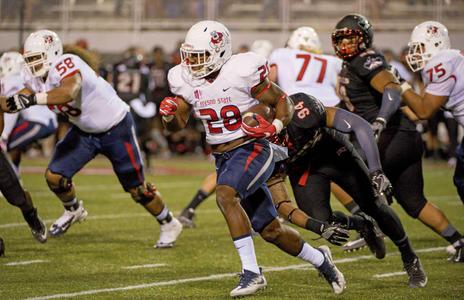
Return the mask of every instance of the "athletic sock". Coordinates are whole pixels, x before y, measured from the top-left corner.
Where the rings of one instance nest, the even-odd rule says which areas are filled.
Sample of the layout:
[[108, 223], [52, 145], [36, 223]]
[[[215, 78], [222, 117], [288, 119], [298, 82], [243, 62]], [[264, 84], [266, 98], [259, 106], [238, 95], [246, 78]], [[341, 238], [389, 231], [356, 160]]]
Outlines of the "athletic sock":
[[253, 241], [251, 235], [246, 235], [233, 240], [235, 246], [240, 257], [242, 265], [242, 269], [250, 271], [257, 274], [261, 274], [258, 266], [256, 257], [254, 247]]
[[411, 246], [409, 240], [407, 236], [404, 237], [404, 238], [398, 241], [393, 241], [394, 243], [398, 248], [401, 254], [402, 262], [406, 263], [410, 262], [416, 258], [417, 256]]
[[304, 242], [302, 248], [300, 252], [297, 256], [303, 260], [308, 262], [315, 266], [316, 268], [322, 265], [325, 259], [323, 254], [319, 251], [308, 244], [308, 243]]
[[172, 216], [169, 211], [169, 210], [166, 205], [165, 205], [160, 213], [157, 215], [156, 216], [157, 221], [161, 224], [165, 224], [171, 222], [172, 220]]
[[25, 220], [28, 224], [30, 228], [37, 229], [41, 226], [37, 216], [37, 210], [34, 208], [29, 209], [24, 211], [22, 211], [23, 216]]
[[440, 234], [443, 238], [447, 240], [450, 244], [454, 244], [455, 242], [459, 240], [463, 237], [454, 227], [450, 222], [448, 225]]
[[204, 190], [199, 189], [193, 198], [186, 208], [187, 209], [191, 209], [195, 210], [210, 194], [203, 191]]
[[70, 211], [74, 211], [78, 209], [80, 205], [77, 199], [77, 196], [70, 201], [66, 202], [62, 202], [65, 209]]

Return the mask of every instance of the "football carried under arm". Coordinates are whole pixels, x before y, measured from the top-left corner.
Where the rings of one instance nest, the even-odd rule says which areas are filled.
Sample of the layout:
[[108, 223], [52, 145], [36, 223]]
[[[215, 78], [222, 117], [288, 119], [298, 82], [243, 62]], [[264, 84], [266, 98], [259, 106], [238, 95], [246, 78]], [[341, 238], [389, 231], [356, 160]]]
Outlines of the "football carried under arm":
[[266, 119], [259, 115], [254, 116], [259, 125], [257, 125], [252, 127], [242, 122], [242, 130], [249, 136], [257, 138], [266, 138], [275, 134], [278, 134], [290, 121], [293, 115], [294, 110], [292, 101], [277, 85], [273, 83], [266, 77], [261, 83], [252, 88], [252, 96], [259, 101], [272, 107], [275, 109], [275, 118], [270, 124]]
[[185, 128], [189, 118], [191, 107], [183, 98], [179, 96], [173, 97], [165, 97], [160, 104], [159, 112], [162, 117], [163, 124], [166, 129], [173, 132], [178, 131]]
[[67, 103], [73, 101], [78, 95], [81, 89], [82, 83], [82, 79], [79, 72], [72, 76], [64, 78], [61, 82], [60, 86], [47, 92], [36, 93], [32, 93], [27, 89], [23, 89], [18, 93], [6, 99], [6, 105], [9, 112], [16, 112], [27, 108], [33, 105], [58, 105]]

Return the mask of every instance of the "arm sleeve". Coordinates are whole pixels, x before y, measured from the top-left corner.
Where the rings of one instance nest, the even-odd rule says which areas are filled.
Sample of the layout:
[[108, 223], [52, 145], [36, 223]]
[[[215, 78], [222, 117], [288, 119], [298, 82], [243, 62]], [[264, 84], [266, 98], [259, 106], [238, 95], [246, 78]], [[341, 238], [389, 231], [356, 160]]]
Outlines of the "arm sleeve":
[[371, 172], [383, 169], [381, 167], [379, 152], [375, 140], [374, 135], [369, 123], [360, 117], [342, 109], [337, 109], [336, 113], [334, 117], [333, 126], [335, 129], [344, 133], [349, 133], [354, 132], [359, 143], [366, 157], [369, 170]]
[[380, 110], [378, 114], [378, 118], [381, 118], [384, 119], [387, 123], [390, 118], [399, 108], [401, 104], [401, 95], [399, 90], [390, 88], [385, 88], [382, 97], [382, 102]]

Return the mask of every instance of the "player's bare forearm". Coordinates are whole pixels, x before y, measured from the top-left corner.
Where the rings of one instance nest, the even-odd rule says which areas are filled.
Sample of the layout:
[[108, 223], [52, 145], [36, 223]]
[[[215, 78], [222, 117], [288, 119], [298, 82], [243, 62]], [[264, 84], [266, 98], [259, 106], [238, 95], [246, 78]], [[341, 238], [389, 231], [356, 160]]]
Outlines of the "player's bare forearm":
[[284, 126], [288, 124], [292, 117], [294, 112], [294, 108], [292, 100], [280, 89], [280, 87], [266, 79], [261, 83], [253, 88], [252, 92], [252, 96], [260, 101], [269, 105], [275, 108], [275, 119], [281, 120]]
[[403, 93], [403, 101], [416, 115], [420, 119], [428, 119], [434, 115], [440, 108], [441, 106], [445, 104], [448, 98], [447, 96], [438, 96], [432, 95], [427, 93], [422, 97], [416, 93], [411, 89], [409, 89]]
[[81, 74], [77, 73], [70, 77], [62, 79], [60, 86], [51, 90], [47, 92], [47, 98], [46, 105], [56, 105], [65, 104], [72, 101], [77, 98], [81, 90], [82, 84], [82, 80], [80, 75]]
[[[191, 110], [191, 106], [180, 96], [176, 96], [175, 98], [169, 97], [165, 98], [160, 106], [160, 112], [163, 116], [162, 117], [162, 122], [164, 126], [168, 131], [175, 132], [180, 130], [184, 128], [188, 122]], [[169, 110], [169, 101], [174, 101], [170, 103], [176, 104], [170, 109], [174, 109], [175, 113], [163, 114], [166, 109]], [[164, 107], [164, 101], [168, 101], [166, 107]]]
[[186, 122], [179, 116], [175, 115], [172, 119], [168, 118], [162, 117], [162, 121], [163, 125], [168, 131], [172, 132], [176, 132], [181, 130], [186, 127]]

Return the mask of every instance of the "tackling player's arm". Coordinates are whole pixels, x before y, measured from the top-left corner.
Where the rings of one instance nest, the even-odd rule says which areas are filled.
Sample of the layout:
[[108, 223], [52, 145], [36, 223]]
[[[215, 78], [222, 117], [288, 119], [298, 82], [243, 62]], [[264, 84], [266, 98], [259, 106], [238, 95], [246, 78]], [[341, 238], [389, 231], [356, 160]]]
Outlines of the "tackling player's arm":
[[416, 114], [419, 119], [428, 119], [434, 115], [448, 100], [448, 96], [444, 96], [434, 95], [427, 93], [422, 97], [413, 91], [413, 89], [409, 87], [405, 91], [402, 96], [403, 96], [403, 102]]
[[168, 130], [173, 132], [178, 131], [185, 128], [189, 118], [191, 110], [191, 106], [180, 96], [173, 97], [168, 97], [164, 98], [160, 105], [159, 111], [162, 116], [162, 120], [164, 127]]
[[71, 76], [63, 78], [59, 86], [47, 92], [35, 93], [29, 95], [21, 93], [28, 89], [24, 89], [15, 95], [6, 99], [6, 105], [9, 112], [16, 112], [34, 105], [56, 105], [65, 104], [72, 101], [77, 98], [82, 86], [82, 79], [80, 73], [77, 72]]
[[370, 81], [370, 85], [376, 90], [380, 93], [382, 93], [382, 101], [381, 105], [380, 110], [376, 119], [376, 122], [380, 122], [384, 127], [392, 115], [397, 111], [400, 106], [401, 102], [401, 94], [402, 90], [397, 78], [389, 71], [385, 69], [383, 69], [374, 76]]

